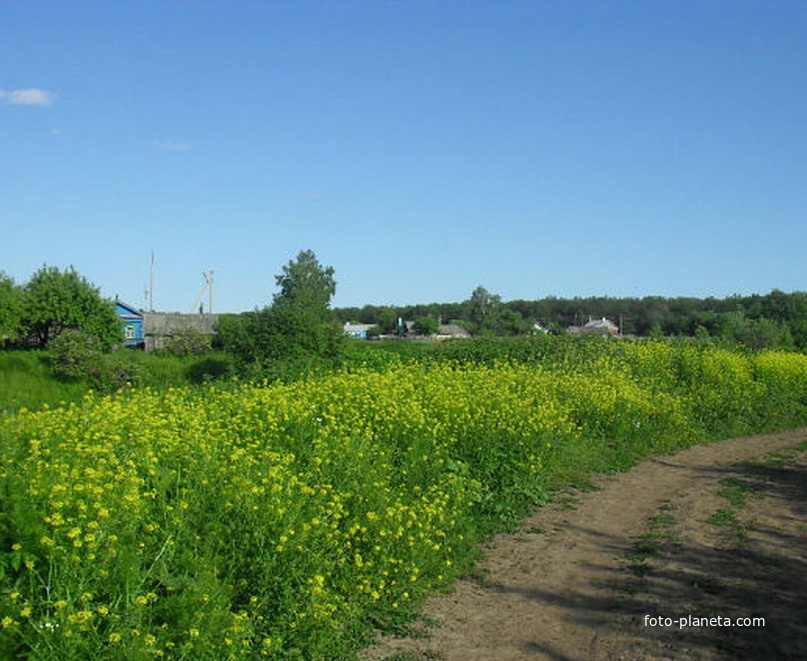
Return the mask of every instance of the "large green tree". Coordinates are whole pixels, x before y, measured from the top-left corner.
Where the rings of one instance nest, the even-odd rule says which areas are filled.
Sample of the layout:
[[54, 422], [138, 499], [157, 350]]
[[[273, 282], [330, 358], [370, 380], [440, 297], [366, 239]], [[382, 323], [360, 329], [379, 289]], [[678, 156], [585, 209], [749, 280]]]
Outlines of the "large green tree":
[[112, 302], [103, 298], [98, 289], [72, 268], [62, 271], [56, 267], [43, 266], [31, 278], [23, 289], [23, 324], [27, 332], [40, 346], [44, 346], [66, 328], [79, 330], [100, 340], [103, 346], [108, 347], [123, 340], [122, 326], [117, 316]]
[[322, 267], [313, 251], [305, 250], [283, 267], [276, 279], [279, 290], [274, 296], [272, 305], [241, 316], [237, 322], [228, 321], [220, 331], [224, 333], [225, 347], [231, 350], [242, 362], [261, 365], [281, 360], [333, 358], [339, 354], [344, 338], [341, 326], [330, 308], [330, 301], [336, 289], [333, 267]]
[[20, 334], [23, 311], [22, 289], [15, 284], [12, 278], [0, 271], [0, 347], [7, 342], [16, 340]]
[[329, 316], [330, 301], [336, 290], [333, 267], [323, 267], [312, 250], [305, 250], [298, 253], [297, 258], [282, 267], [282, 273], [276, 276], [276, 282], [280, 290], [274, 297], [274, 306], [280, 306], [290, 305], [299, 308], [306, 308], [323, 317]]
[[421, 316], [416, 321], [414, 328], [415, 334], [427, 336], [437, 334], [439, 331], [439, 324], [438, 320], [430, 316]]

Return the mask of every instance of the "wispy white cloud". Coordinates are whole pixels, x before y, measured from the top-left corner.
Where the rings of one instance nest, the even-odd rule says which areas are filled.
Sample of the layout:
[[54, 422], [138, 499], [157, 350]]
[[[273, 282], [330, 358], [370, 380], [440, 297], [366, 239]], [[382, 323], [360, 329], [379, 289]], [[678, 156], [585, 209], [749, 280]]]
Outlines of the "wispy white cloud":
[[0, 89], [0, 102], [10, 105], [33, 106], [47, 106], [52, 104], [55, 99], [55, 93], [44, 90], [35, 88], [27, 88], [29, 89], [6, 90]]
[[172, 152], [187, 152], [191, 151], [193, 147], [190, 143], [178, 142], [169, 142], [157, 142], [152, 145], [154, 149]]

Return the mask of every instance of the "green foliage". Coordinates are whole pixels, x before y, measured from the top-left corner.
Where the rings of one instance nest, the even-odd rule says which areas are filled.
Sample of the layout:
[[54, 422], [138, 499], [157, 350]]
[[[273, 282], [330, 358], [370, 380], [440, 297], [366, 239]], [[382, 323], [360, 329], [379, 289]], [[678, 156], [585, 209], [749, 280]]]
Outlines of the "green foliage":
[[200, 356], [208, 353], [211, 349], [211, 337], [202, 333], [198, 330], [194, 328], [189, 327], [178, 331], [171, 337], [166, 339], [163, 350], [167, 353], [179, 356]]
[[[388, 330], [396, 317], [415, 319], [422, 316], [439, 317], [452, 323], [462, 322], [476, 336], [505, 336], [526, 334], [536, 321], [556, 334], [571, 326], [580, 326], [590, 317], [606, 317], [621, 325], [623, 334], [649, 337], [654, 327], [658, 326], [665, 337], [694, 336], [698, 327], [703, 327], [711, 337], [718, 337], [739, 311], [748, 321], [765, 319], [788, 326], [796, 347], [807, 351], [807, 292], [784, 293], [776, 289], [765, 295], [734, 296], [723, 299], [682, 297], [670, 298], [651, 296], [640, 298], [595, 297], [564, 299], [551, 297], [533, 301], [521, 300], [504, 301], [481, 286], [476, 288], [469, 299], [460, 303], [437, 303], [401, 307], [397, 309], [368, 305], [361, 308], [347, 308], [335, 310], [342, 322], [359, 318], [362, 323], [376, 323]], [[788, 346], [788, 336], [783, 334], [780, 346]]]
[[65, 381], [57, 380], [53, 375], [47, 353], [42, 350], [7, 350], [0, 352], [0, 414], [13, 412], [21, 408], [32, 410], [45, 406], [56, 406], [61, 403], [79, 401], [87, 389], [84, 382]]
[[23, 311], [22, 289], [16, 285], [12, 279], [0, 270], [0, 347], [8, 342], [16, 340], [20, 336]]
[[363, 323], [372, 323], [374, 320], [382, 333], [386, 333], [392, 331], [396, 325], [398, 316], [394, 308], [388, 307], [383, 307], [377, 315], [377, 319], [371, 319]]
[[232, 373], [233, 367], [231, 361], [225, 356], [219, 357], [207, 356], [189, 365], [185, 372], [190, 382], [197, 384], [205, 383], [212, 380], [227, 378]]
[[807, 319], [802, 320], [797, 320], [790, 323], [789, 328], [794, 345], [797, 349], [803, 352], [807, 352]]
[[68, 328], [64, 330], [49, 343], [48, 347], [53, 373], [59, 379], [75, 381], [85, 381], [94, 389], [105, 392], [112, 392], [128, 385], [135, 385], [139, 382], [140, 369], [120, 355], [106, 353], [99, 339], [80, 330]]
[[63, 272], [57, 268], [44, 266], [35, 273], [24, 287], [23, 304], [23, 318], [25, 327], [42, 348], [66, 328], [73, 328], [95, 337], [107, 348], [123, 340], [123, 330], [112, 303], [102, 298], [98, 289], [81, 276], [72, 268]]
[[311, 250], [300, 252], [295, 260], [283, 267], [283, 273], [276, 277], [280, 291], [275, 297], [271, 307], [225, 319], [218, 325], [221, 345], [235, 356], [242, 369], [259, 370], [272, 370], [275, 363], [282, 362], [300, 365], [332, 361], [338, 357], [344, 344], [342, 328], [328, 305], [336, 287], [332, 267], [322, 267]]
[[768, 349], [777, 347], [790, 348], [794, 347], [794, 340], [787, 325], [783, 322], [778, 322], [768, 318], [748, 319], [742, 311], [727, 314], [720, 334], [723, 339], [744, 345], [754, 350]]
[[439, 330], [439, 324], [437, 320], [432, 317], [426, 316], [422, 316], [417, 319], [414, 326], [415, 333], [419, 335], [428, 336], [436, 334]]
[[[757, 430], [807, 422], [807, 356], [786, 352], [731, 350], [694, 342], [639, 341], [545, 337], [444, 343], [367, 343], [349, 344], [350, 359], [364, 355], [378, 367], [357, 367], [287, 385], [231, 384], [167, 390], [135, 389], [111, 397], [90, 395], [79, 405], [0, 418], [0, 621], [0, 657], [27, 659], [145, 659], [154, 657], [208, 659], [351, 659], [369, 636], [369, 626], [398, 626], [431, 591], [442, 589], [469, 565], [484, 534], [508, 527], [564, 482], [584, 480], [591, 470], [619, 470], [650, 454], [664, 452], [737, 429]], [[660, 516], [634, 549], [636, 563], [649, 556], [671, 522]], [[159, 360], [177, 366], [187, 359], [167, 355]], [[405, 353], [419, 351], [420, 361], [397, 358]], [[120, 352], [139, 361], [145, 354]]]
[[385, 332], [382, 326], [376, 325], [368, 329], [366, 335], [368, 339], [374, 339], [378, 337]]
[[93, 371], [98, 369], [99, 365], [104, 361], [105, 355], [99, 339], [82, 331], [68, 328], [63, 331], [49, 343], [48, 348], [54, 375], [58, 378], [69, 380], [82, 380], [88, 378]]
[[492, 294], [485, 288], [479, 284], [473, 291], [467, 304], [468, 310], [468, 319], [473, 325], [476, 332], [480, 332], [490, 328], [488, 320], [501, 302], [500, 296]]
[[276, 282], [281, 291], [274, 298], [274, 305], [279, 306], [289, 305], [293, 307], [309, 309], [322, 315], [329, 307], [331, 298], [336, 290], [333, 267], [323, 267], [318, 261], [314, 252], [310, 250], [305, 250], [298, 253], [296, 260], [292, 260], [286, 265], [282, 267], [282, 274], [276, 276]]

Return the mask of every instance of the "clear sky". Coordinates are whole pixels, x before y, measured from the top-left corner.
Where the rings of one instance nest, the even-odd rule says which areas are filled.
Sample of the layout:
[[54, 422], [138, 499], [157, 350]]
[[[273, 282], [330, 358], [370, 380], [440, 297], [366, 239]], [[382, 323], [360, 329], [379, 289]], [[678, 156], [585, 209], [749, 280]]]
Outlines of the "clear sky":
[[270, 302], [281, 266], [308, 247], [337, 272], [336, 306], [461, 301], [479, 284], [507, 299], [601, 295], [719, 296], [807, 288], [807, 2], [766, 0], [258, 0], [50, 1], [0, 1], [0, 269], [23, 283], [43, 264], [74, 267], [109, 295], [142, 306], [154, 250], [154, 305], [159, 310], [190, 311], [204, 283], [202, 271], [215, 270], [216, 311], [242, 311]]

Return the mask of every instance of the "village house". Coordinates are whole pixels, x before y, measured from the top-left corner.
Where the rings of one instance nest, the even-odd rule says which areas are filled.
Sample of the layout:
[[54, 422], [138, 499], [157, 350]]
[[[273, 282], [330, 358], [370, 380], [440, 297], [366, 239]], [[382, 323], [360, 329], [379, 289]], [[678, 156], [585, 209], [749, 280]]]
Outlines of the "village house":
[[142, 348], [149, 351], [163, 348], [167, 339], [189, 332], [194, 332], [207, 336], [215, 334], [218, 318], [218, 314], [192, 314], [145, 312], [116, 298], [116, 312], [124, 328], [125, 340], [125, 345], [129, 347]]
[[591, 319], [583, 326], [569, 326], [566, 330], [570, 333], [578, 335], [596, 334], [605, 335], [615, 335], [619, 334], [619, 327], [607, 318], [603, 317], [598, 319]]

